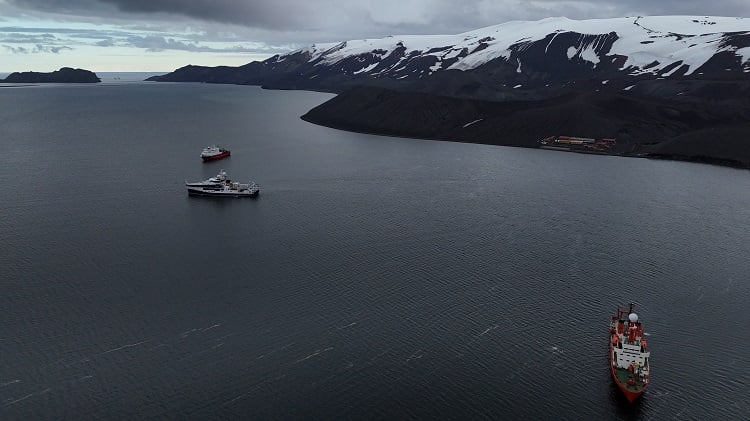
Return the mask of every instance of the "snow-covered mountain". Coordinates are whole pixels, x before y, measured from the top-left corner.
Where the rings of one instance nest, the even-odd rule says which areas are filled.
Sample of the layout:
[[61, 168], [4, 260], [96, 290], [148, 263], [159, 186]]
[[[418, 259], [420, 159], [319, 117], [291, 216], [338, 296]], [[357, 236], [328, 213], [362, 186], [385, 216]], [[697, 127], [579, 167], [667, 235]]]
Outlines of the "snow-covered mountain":
[[660, 79], [683, 80], [750, 80], [750, 19], [729, 17], [645, 16], [611, 19], [575, 20], [559, 17], [533, 21], [515, 21], [454, 35], [408, 35], [313, 45], [293, 52], [235, 68], [227, 67], [209, 68], [189, 66], [153, 80], [254, 84], [278, 88], [340, 91], [355, 84], [373, 84], [388, 87], [409, 84], [417, 90], [433, 92], [443, 89], [450, 94], [488, 96], [487, 91], [563, 86], [575, 83], [605, 88], [608, 83], [621, 90], [638, 81]]
[[[526, 68], [536, 69], [545, 63], [541, 60], [580, 62], [593, 68], [614, 66], [628, 74], [636, 75], [646, 73], [667, 75], [700, 73], [699, 69], [717, 54], [726, 52], [744, 72], [750, 72], [750, 19], [719, 17], [660, 16], [575, 21], [565, 18], [549, 18], [533, 22], [510, 22], [457, 35], [390, 36], [382, 39], [349, 41], [336, 44], [318, 44], [287, 55], [275, 57], [278, 63], [296, 54], [309, 54], [309, 62], [317, 66], [341, 66], [341, 71], [352, 74], [387, 75], [398, 77], [413, 77], [448, 69], [465, 70], [475, 69], [496, 59], [500, 59], [514, 66], [517, 73], [523, 74]], [[419, 66], [409, 66], [418, 62]]]

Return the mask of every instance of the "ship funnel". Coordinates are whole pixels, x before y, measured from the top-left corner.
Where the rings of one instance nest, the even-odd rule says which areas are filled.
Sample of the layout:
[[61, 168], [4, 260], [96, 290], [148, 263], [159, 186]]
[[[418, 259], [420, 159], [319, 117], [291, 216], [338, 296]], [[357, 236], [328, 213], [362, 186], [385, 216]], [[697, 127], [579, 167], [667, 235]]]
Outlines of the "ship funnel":
[[628, 317], [630, 322], [632, 323], [636, 323], [638, 321], [638, 317], [636, 313], [630, 313]]

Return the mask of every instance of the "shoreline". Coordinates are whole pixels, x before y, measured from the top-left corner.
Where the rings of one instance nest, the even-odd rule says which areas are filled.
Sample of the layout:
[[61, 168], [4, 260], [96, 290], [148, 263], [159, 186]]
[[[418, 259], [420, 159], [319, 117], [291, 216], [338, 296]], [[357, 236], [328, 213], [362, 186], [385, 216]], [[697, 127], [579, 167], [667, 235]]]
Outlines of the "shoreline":
[[707, 165], [743, 170], [750, 170], [750, 165], [736, 160], [716, 158], [701, 156], [692, 157], [675, 155], [642, 153], [633, 154], [625, 153], [611, 153], [595, 151], [576, 150], [550, 147], [534, 146], [503, 145], [484, 142], [443, 139], [415, 136], [409, 136], [394, 134], [379, 133], [375, 131], [353, 130], [332, 125], [320, 123], [307, 118], [304, 115], [299, 117], [304, 121], [320, 126], [347, 132], [397, 138], [405, 138], [430, 141], [461, 143], [530, 149], [547, 150], [551, 152], [560, 152], [626, 158], [635, 158], [668, 161], [673, 161]]
[[[728, 105], [669, 101], [658, 98], [601, 93], [584, 91], [542, 100], [497, 102], [434, 95], [415, 92], [404, 92], [372, 87], [360, 87], [340, 94], [308, 111], [301, 118], [308, 122], [340, 130], [386, 136], [541, 149], [597, 155], [649, 158], [699, 163], [750, 170], [750, 153], [744, 139], [750, 127], [750, 122], [737, 118], [750, 110], [750, 102], [739, 99]], [[564, 135], [560, 138], [571, 136], [602, 141], [592, 147], [588, 145], [544, 143], [551, 135]]]

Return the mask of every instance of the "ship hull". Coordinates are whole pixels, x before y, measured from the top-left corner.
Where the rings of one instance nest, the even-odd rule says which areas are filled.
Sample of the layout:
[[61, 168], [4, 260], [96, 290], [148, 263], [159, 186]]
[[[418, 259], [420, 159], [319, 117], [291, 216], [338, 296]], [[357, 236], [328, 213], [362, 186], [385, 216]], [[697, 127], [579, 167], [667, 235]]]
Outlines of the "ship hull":
[[208, 161], [212, 161], [222, 159], [230, 156], [231, 155], [230, 151], [226, 150], [218, 154], [206, 156], [202, 156], [202, 158], [204, 162]]
[[260, 194], [258, 190], [252, 191], [236, 191], [216, 190], [198, 189], [194, 189], [188, 188], [188, 194], [192, 196], [213, 197], [237, 198], [242, 197], [256, 197]]

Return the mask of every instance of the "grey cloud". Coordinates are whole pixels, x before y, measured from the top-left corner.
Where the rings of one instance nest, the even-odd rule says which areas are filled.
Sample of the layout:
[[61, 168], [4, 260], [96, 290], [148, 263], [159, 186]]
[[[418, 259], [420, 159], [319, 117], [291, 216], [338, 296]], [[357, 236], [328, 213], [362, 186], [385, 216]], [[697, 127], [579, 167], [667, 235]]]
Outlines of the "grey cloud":
[[613, 17], [628, 14], [683, 14], [741, 16], [750, 16], [750, 2], [743, 0], [716, 0], [709, 2], [702, 0], [630, 0], [626, 2], [619, 0], [534, 0], [522, 2], [515, 0], [465, 0], [460, 2], [453, 0], [351, 0], [347, 1], [325, 0], [5, 0], [10, 4], [27, 9], [66, 14], [102, 15], [116, 10], [132, 14], [169, 14], [185, 16], [201, 21], [210, 21], [277, 30], [325, 31], [326, 27], [352, 29], [375, 24], [387, 27], [402, 28], [440, 25], [473, 30], [480, 25], [501, 23], [512, 19], [538, 19], [554, 15], [575, 18]]
[[167, 50], [179, 50], [193, 52], [220, 52], [224, 53], [228, 52], [241, 53], [258, 53], [285, 52], [289, 49], [275, 49], [272, 47], [262, 47], [252, 48], [238, 45], [222, 48], [213, 47], [202, 45], [197, 43], [180, 41], [175, 39], [159, 36], [133, 36], [127, 39], [126, 44], [133, 47], [142, 48], [149, 52], [157, 52]]
[[35, 34], [28, 34], [15, 32], [5, 33], [0, 32], [0, 42], [10, 43], [17, 44], [26, 44], [49, 43], [54, 42], [58, 39], [54, 35], [47, 33], [37, 35]]
[[145, 49], [150, 52], [157, 52], [170, 49], [174, 50], [197, 51], [201, 51], [199, 46], [195, 44], [183, 42], [168, 38], [157, 36], [148, 36], [138, 37], [134, 36], [127, 39], [127, 44], [136, 47]]
[[46, 53], [50, 53], [57, 54], [65, 50], [73, 50], [72, 48], [65, 46], [51, 46], [47, 45], [37, 44], [33, 48], [19, 47], [15, 47], [7, 45], [2, 45], [6, 50], [14, 54], [27, 54]]
[[[167, 33], [185, 33], [186, 26], [196, 30], [195, 34], [180, 36], [194, 41], [140, 41], [148, 50], [177, 49], [192, 51], [205, 51], [198, 41], [231, 41], [232, 37], [222, 34], [224, 29], [238, 35], [236, 39], [298, 46], [318, 42], [332, 42], [350, 39], [379, 38], [388, 35], [458, 33], [512, 20], [534, 20], [552, 16], [564, 16], [574, 19], [581, 19], [644, 15], [682, 14], [739, 16], [750, 17], [750, 1], [744, 0], [630, 0], [626, 2], [619, 0], [463, 0], [294, 0], [5, 0], [5, 4], [21, 8], [74, 17], [86, 16], [89, 22], [117, 22], [121, 28], [127, 23], [143, 28], [140, 32]], [[110, 34], [104, 38], [98, 33], [99, 45], [117, 44], [123, 35]], [[84, 38], [81, 31], [77, 37]]]
[[[12, 27], [0, 27], [0, 43], [6, 44], [67, 45], [95, 45], [101, 47], [129, 47], [142, 48], [149, 52], [154, 52], [168, 50], [176, 50], [194, 52], [271, 54], [282, 53], [292, 50], [294, 46], [269, 44], [258, 42], [244, 42], [245, 37], [227, 33], [220, 34], [214, 33], [196, 33], [184, 35], [179, 37], [163, 35], [155, 32], [145, 33], [141, 27], [132, 31], [124, 30], [107, 30], [34, 27], [30, 28]], [[4, 45], [8, 51], [15, 53], [27, 53], [44, 51], [27, 46], [20, 46], [12, 47]], [[46, 51], [52, 52], [51, 47], [46, 47]], [[212, 46], [204, 45], [213, 42]]]
[[191, 17], [198, 20], [205, 20], [251, 26], [273, 28], [292, 28], [299, 25], [304, 25], [307, 19], [315, 10], [314, 2], [310, 1], [288, 0], [276, 0], [272, 1], [256, 0], [193, 0], [189, 1], [171, 0], [99, 0], [116, 6], [119, 10], [127, 12], [146, 13], [160, 12], [178, 14]]
[[80, 38], [88, 38], [101, 37], [102, 34], [109, 35], [123, 34], [123, 31], [111, 30], [89, 29], [56, 28], [44, 27], [4, 27], [0, 26], [0, 37], [4, 33], [31, 34], [42, 34], [42, 36], [53, 37], [62, 35]]
[[7, 45], [3, 45], [4, 49], [9, 52], [13, 54], [28, 54], [29, 50], [27, 48], [21, 47], [15, 47]]
[[[567, 16], [573, 18], [602, 17], [611, 17], [645, 15], [697, 15], [750, 17], [750, 2], [743, 0], [716, 0], [712, 1], [700, 0], [628, 0], [627, 2], [611, 0], [599, 2], [591, 1], [582, 1], [536, 0], [533, 3], [547, 7], [563, 13], [568, 7], [575, 7], [577, 16]], [[598, 14], [597, 10], [605, 11], [606, 15], [602, 16]], [[590, 16], [580, 16], [583, 14], [590, 14]]]
[[33, 44], [37, 47], [14, 47], [13, 52], [19, 53], [40, 52], [47, 52], [58, 53], [68, 45], [75, 44], [90, 44], [90, 40], [97, 40], [96, 44], [101, 46], [100, 41], [106, 43], [114, 38], [123, 36], [123, 32], [58, 28], [32, 28], [10, 27], [0, 27], [0, 42], [11, 44]]
[[115, 10], [129, 14], [152, 15], [161, 13], [185, 16], [201, 21], [208, 21], [264, 28], [279, 28], [288, 29], [306, 24], [317, 6], [312, 6], [310, 2], [295, 0], [277, 0], [273, 1], [253, 0], [246, 1], [228, 0], [194, 0], [188, 1], [174, 0], [5, 0], [16, 7], [51, 13], [91, 16], [111, 16]]
[[61, 51], [66, 50], [72, 50], [74, 49], [66, 46], [46, 46], [39, 44], [37, 45], [36, 45], [32, 52], [35, 53], [52, 53], [57, 54]]

